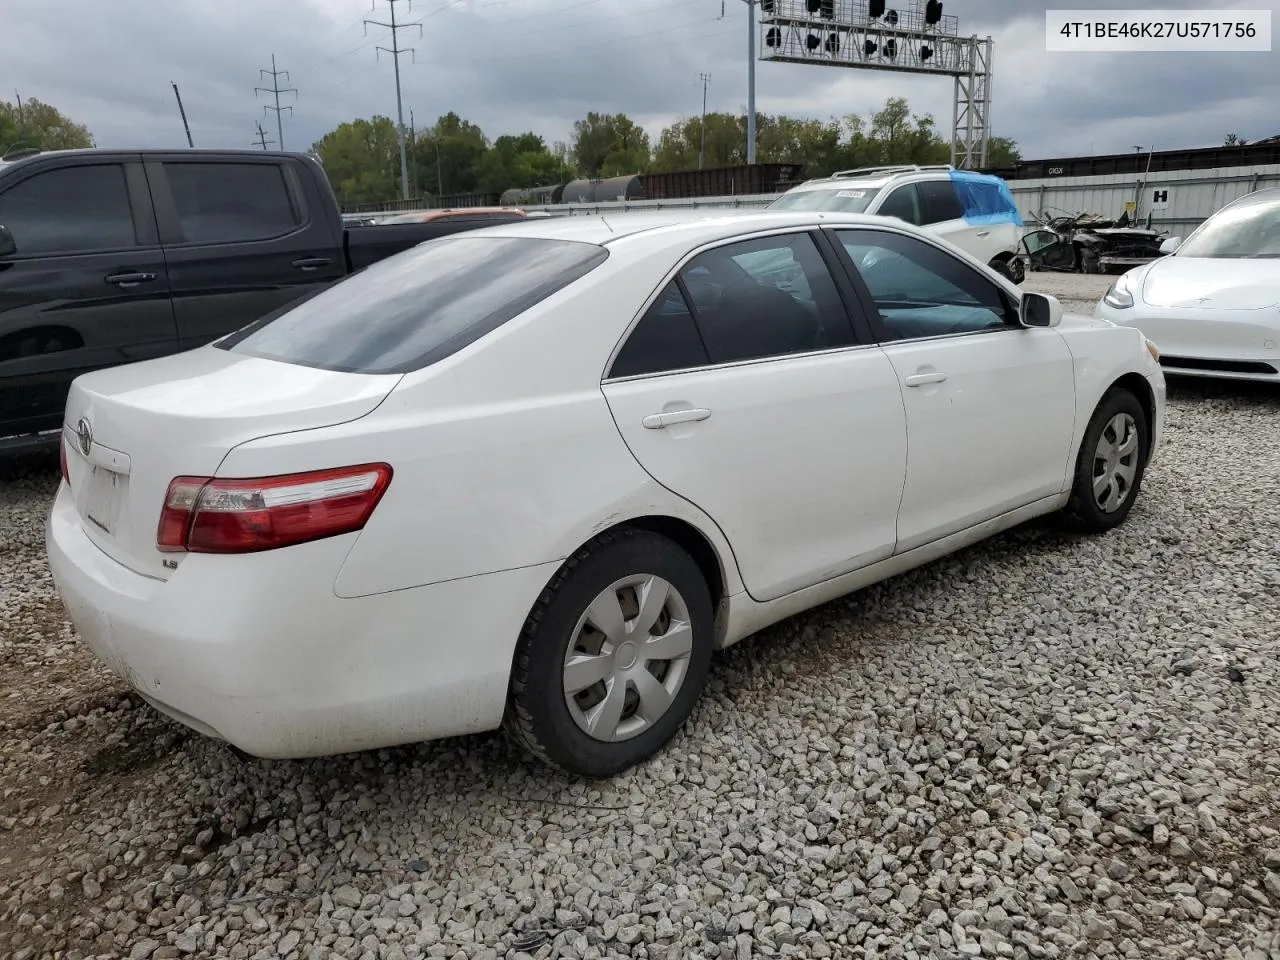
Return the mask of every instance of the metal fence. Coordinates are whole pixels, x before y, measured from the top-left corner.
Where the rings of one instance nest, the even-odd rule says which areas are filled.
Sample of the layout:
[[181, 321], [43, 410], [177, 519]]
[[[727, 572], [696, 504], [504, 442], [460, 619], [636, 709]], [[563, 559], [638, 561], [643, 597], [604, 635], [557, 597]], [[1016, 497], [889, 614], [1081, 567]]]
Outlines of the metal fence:
[[[1280, 185], [1280, 164], [1273, 165], [1155, 173], [1148, 175], [1111, 175], [1007, 181], [1028, 227], [1033, 229], [1040, 221], [1041, 214], [1055, 215], [1089, 213], [1118, 218], [1128, 208], [1131, 220], [1183, 237], [1222, 206], [1259, 188]], [[733, 196], [530, 206], [523, 209], [561, 215], [585, 215], [667, 209], [760, 209], [778, 197], [778, 193]], [[384, 212], [407, 209], [402, 200], [384, 206]]]

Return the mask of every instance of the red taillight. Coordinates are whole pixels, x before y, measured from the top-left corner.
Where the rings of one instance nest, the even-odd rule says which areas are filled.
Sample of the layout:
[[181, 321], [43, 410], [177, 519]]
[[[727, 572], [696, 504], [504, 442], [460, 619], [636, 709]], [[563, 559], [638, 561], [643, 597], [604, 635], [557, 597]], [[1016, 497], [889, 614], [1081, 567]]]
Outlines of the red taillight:
[[60, 437], [60, 465], [62, 481], [70, 485], [69, 474], [69, 469], [65, 430]]
[[392, 470], [388, 464], [367, 464], [358, 466], [271, 477], [248, 479], [175, 478], [169, 486], [156, 535], [159, 550], [213, 553], [237, 553], [261, 551], [356, 531], [364, 526], [391, 481]]

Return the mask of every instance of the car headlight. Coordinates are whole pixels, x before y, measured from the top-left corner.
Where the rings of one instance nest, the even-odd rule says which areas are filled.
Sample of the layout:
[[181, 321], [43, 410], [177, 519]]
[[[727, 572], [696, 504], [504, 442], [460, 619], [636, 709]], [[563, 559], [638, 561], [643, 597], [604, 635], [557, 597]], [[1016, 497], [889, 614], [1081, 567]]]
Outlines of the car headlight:
[[1133, 293], [1126, 275], [1122, 275], [1110, 286], [1103, 298], [1103, 302], [1114, 308], [1121, 309], [1132, 307], [1134, 303]]

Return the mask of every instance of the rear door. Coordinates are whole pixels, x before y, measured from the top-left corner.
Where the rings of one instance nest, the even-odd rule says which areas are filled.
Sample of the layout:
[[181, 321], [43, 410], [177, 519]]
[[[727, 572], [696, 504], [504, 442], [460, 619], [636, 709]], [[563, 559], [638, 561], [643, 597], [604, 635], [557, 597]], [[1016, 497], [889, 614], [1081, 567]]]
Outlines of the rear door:
[[894, 368], [856, 315], [851, 323], [852, 288], [830, 269], [836, 260], [824, 243], [807, 232], [791, 232], [715, 246], [696, 255], [661, 291], [622, 345], [602, 386], [619, 430], [635, 458], [657, 482], [698, 506], [717, 523], [731, 543], [747, 589], [758, 600], [769, 600], [891, 556], [906, 467], [906, 421]]
[[0, 259], [0, 438], [58, 429], [71, 382], [79, 373], [171, 353], [177, 349], [170, 286], [140, 157], [134, 155], [57, 157], [57, 167], [31, 160], [29, 174], [8, 182], [0, 194], [0, 220], [14, 236], [17, 252]]
[[146, 168], [155, 201], [157, 219], [169, 268], [179, 340], [183, 349], [200, 346], [237, 329], [266, 314], [325, 287], [346, 274], [340, 221], [330, 222], [313, 176], [288, 157], [242, 155], [185, 157], [179, 154], [148, 158]]
[[962, 205], [951, 180], [947, 178], [922, 181], [916, 184], [921, 202], [922, 216], [921, 225], [930, 231], [956, 245], [984, 263], [988, 263], [1007, 246], [1004, 232], [987, 225], [970, 225], [964, 218]]

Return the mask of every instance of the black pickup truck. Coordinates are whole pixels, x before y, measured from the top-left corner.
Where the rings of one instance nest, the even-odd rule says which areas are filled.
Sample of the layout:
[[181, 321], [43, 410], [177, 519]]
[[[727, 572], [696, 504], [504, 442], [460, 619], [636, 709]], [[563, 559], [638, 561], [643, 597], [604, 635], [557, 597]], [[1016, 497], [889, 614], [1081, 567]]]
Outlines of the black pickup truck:
[[93, 149], [36, 153], [0, 163], [0, 454], [57, 440], [70, 383], [79, 373], [170, 354], [203, 345], [379, 260], [437, 236], [494, 224], [494, 216], [346, 228], [322, 166], [310, 155], [256, 151]]

